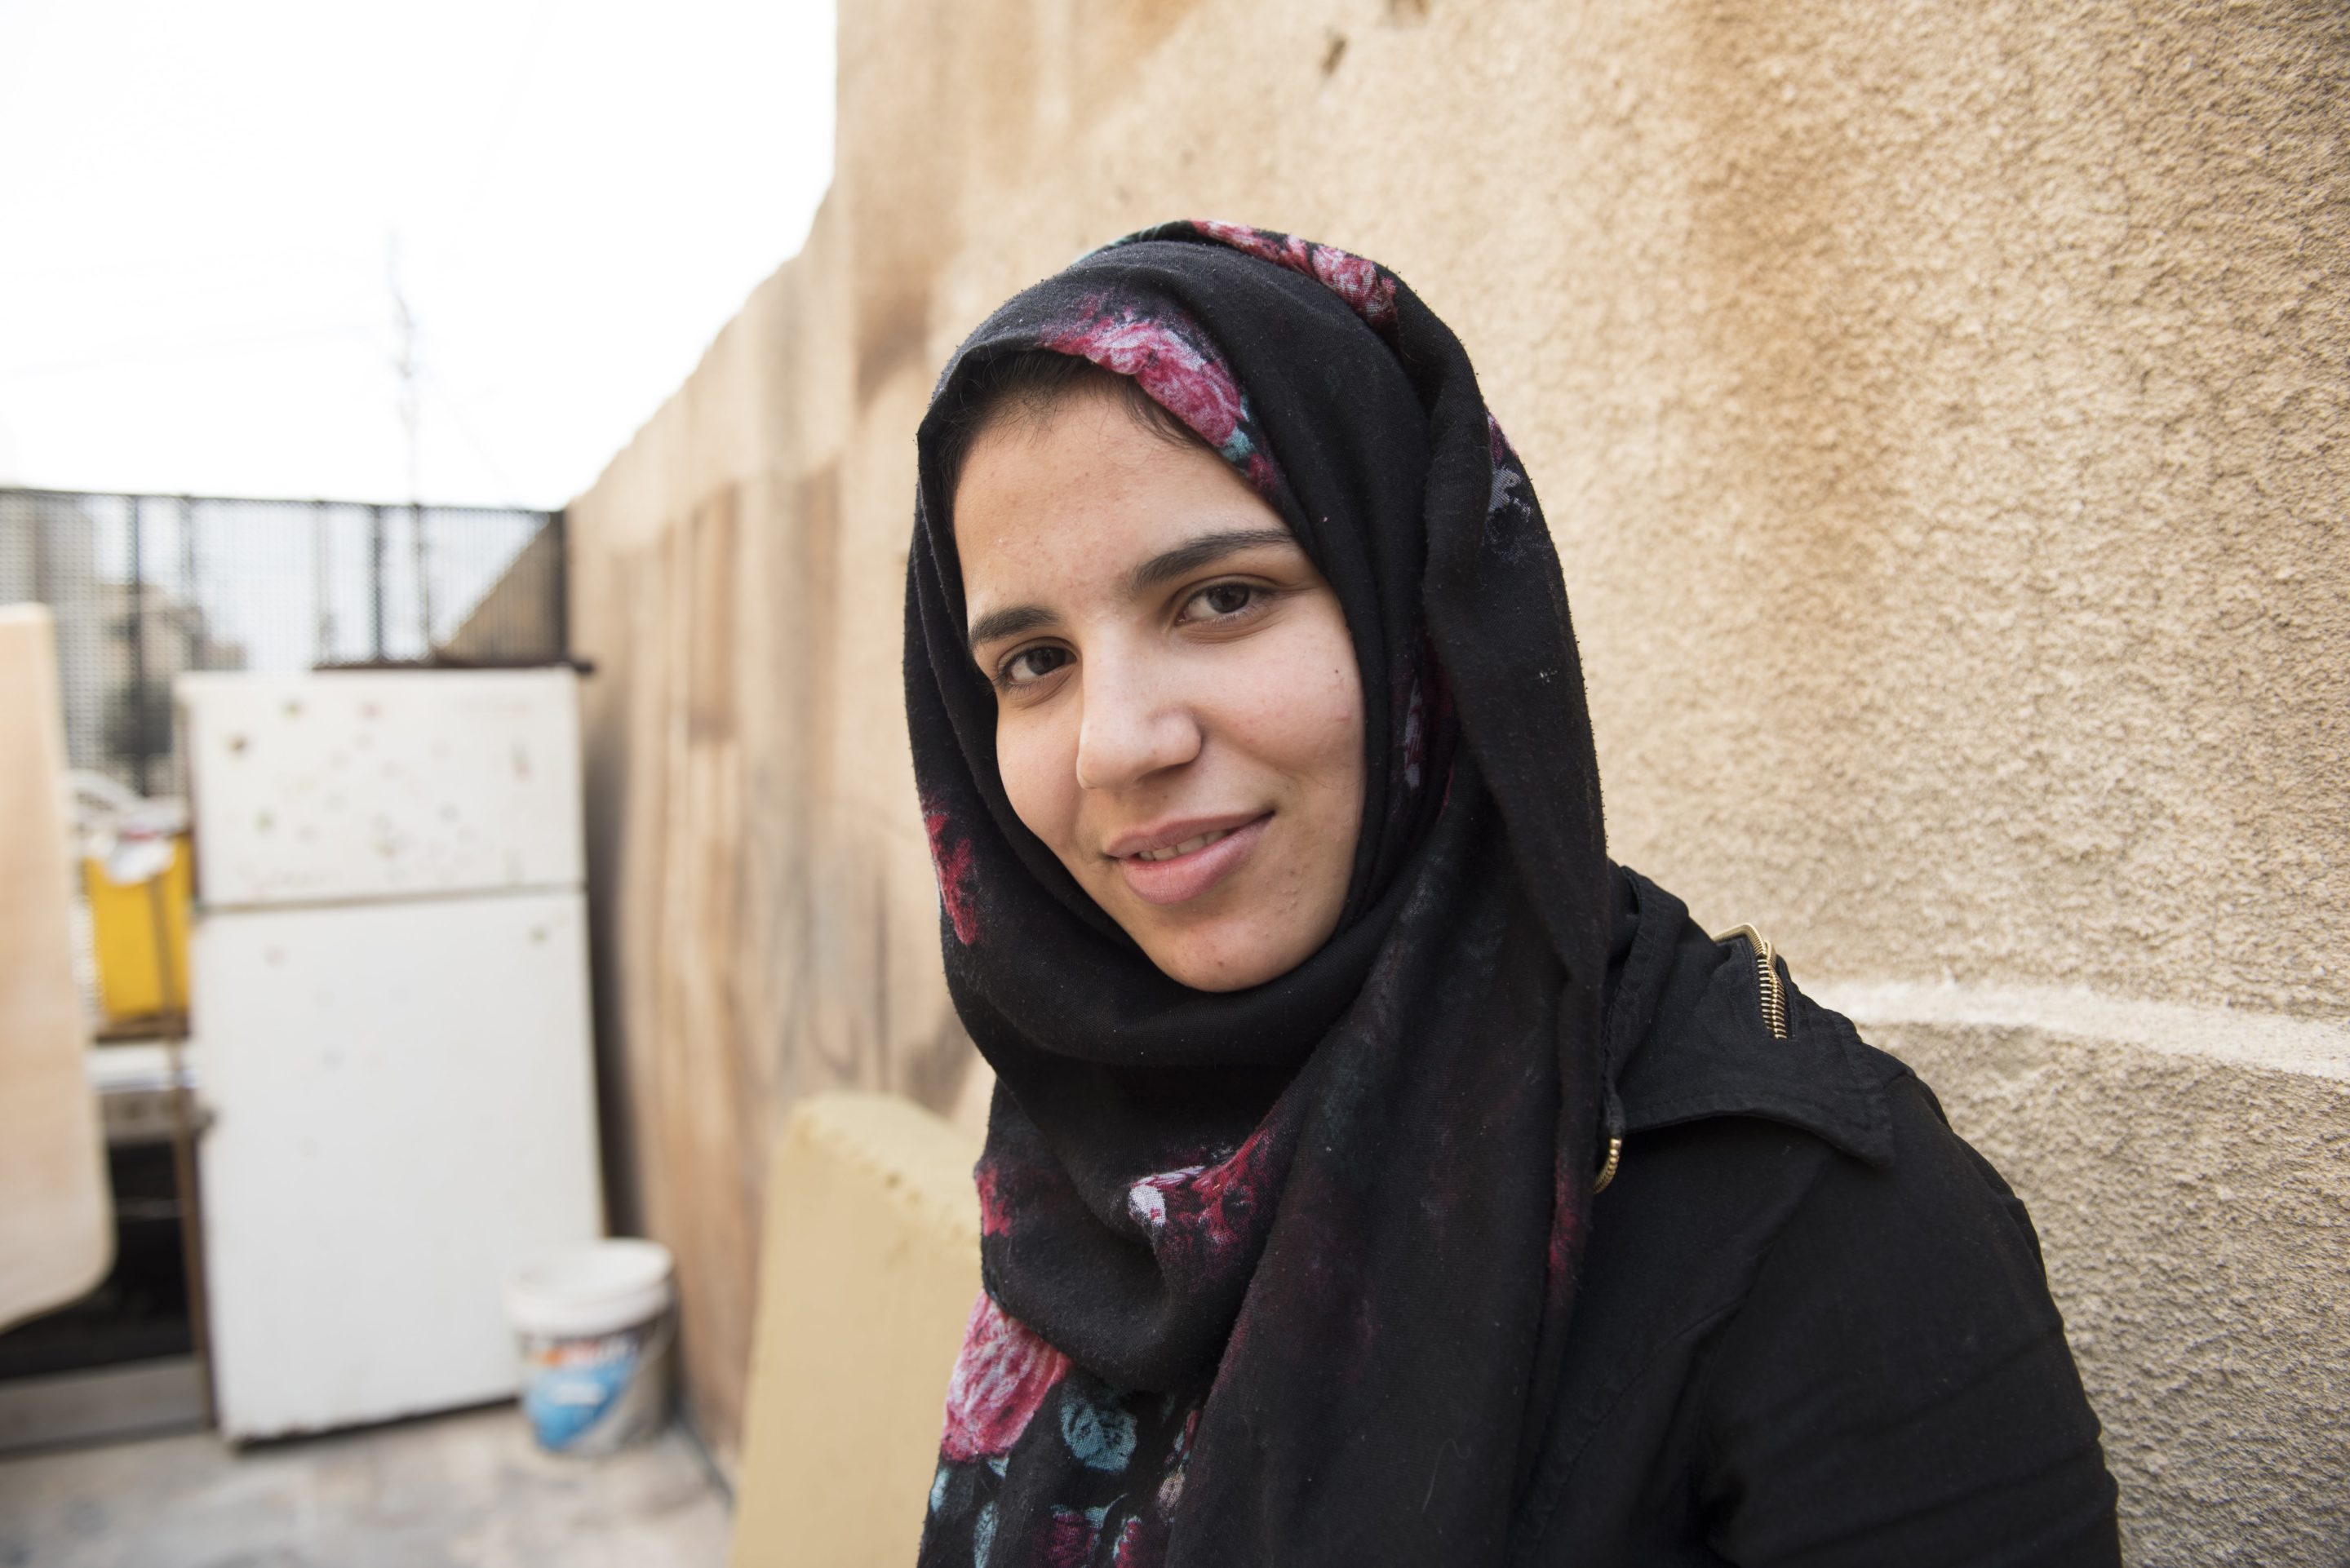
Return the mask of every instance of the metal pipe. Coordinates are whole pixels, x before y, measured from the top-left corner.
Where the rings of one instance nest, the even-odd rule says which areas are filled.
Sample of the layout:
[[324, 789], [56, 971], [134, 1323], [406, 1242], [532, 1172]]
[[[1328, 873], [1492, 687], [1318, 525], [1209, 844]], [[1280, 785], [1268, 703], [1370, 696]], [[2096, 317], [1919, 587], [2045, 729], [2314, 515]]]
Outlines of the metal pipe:
[[130, 676], [129, 687], [130, 749], [135, 787], [142, 798], [150, 794], [151, 765], [148, 727], [142, 507], [139, 498], [130, 498], [128, 512], [129, 533], [130, 602], [128, 630], [130, 648]]
[[[180, 601], [177, 607], [182, 646], [177, 672], [205, 668], [209, 662], [209, 623], [203, 607], [203, 600], [198, 576], [199, 559], [194, 497], [183, 494], [180, 499]], [[178, 752], [175, 713], [167, 701], [162, 720], [170, 726], [167, 753], [172, 762], [168, 788], [175, 794], [183, 794], [186, 788], [184, 761]]]
[[332, 597], [330, 532], [328, 504], [323, 499], [312, 502], [313, 553], [314, 668], [330, 663], [334, 656], [335, 625]]
[[558, 661], [568, 661], [572, 653], [569, 531], [567, 510], [557, 510], [548, 514], [546, 527], [553, 531], [556, 560], [552, 581], [552, 619], [555, 645], [552, 656]]
[[168, 867], [149, 880], [151, 920], [163, 1009], [161, 1023], [171, 1093], [173, 1179], [179, 1197], [181, 1251], [186, 1282], [191, 1339], [205, 1426], [217, 1426], [217, 1408], [209, 1333], [208, 1283], [205, 1272], [201, 1183], [195, 1148], [197, 1120], [192, 1090], [188, 1081], [184, 1049], [187, 996], [171, 941]]
[[432, 620], [432, 597], [431, 577], [431, 557], [424, 511], [420, 502], [411, 502], [412, 543], [421, 656], [429, 663], [436, 649]]
[[380, 663], [386, 659], [386, 644], [384, 578], [388, 544], [385, 528], [384, 507], [380, 504], [370, 506], [370, 624], [373, 659]]

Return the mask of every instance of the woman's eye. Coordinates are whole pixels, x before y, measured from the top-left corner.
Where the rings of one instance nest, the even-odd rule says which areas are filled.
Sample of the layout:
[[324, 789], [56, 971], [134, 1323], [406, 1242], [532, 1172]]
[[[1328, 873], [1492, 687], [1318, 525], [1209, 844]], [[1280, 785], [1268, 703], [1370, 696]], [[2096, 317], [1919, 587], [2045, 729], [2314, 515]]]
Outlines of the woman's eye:
[[1005, 661], [999, 669], [999, 683], [1007, 687], [1030, 684], [1041, 680], [1066, 663], [1069, 657], [1067, 649], [1049, 645], [1022, 649]]
[[1252, 607], [1261, 596], [1262, 590], [1251, 584], [1230, 582], [1209, 585], [1191, 597], [1189, 607], [1203, 612], [1209, 617], [1226, 618], [1238, 615]]

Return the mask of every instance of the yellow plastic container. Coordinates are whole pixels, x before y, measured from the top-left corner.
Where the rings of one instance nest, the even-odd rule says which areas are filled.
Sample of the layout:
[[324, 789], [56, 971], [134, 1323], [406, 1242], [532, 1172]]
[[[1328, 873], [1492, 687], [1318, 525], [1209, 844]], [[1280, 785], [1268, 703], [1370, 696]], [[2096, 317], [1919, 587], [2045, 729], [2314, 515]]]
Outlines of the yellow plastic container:
[[191, 893], [191, 857], [188, 835], [182, 833], [173, 837], [172, 860], [161, 878], [166, 915], [170, 978], [168, 996], [158, 952], [152, 889], [147, 882], [123, 887], [110, 880], [102, 861], [85, 857], [82, 869], [86, 895], [91, 916], [100, 1008], [108, 1023], [115, 1023], [185, 1011], [188, 981], [188, 932]]

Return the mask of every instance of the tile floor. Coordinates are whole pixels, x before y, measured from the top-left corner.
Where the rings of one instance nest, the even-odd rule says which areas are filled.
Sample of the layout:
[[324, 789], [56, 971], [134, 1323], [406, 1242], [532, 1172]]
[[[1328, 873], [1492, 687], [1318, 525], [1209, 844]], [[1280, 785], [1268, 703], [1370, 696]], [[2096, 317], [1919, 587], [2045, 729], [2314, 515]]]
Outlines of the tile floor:
[[508, 1405], [324, 1438], [232, 1450], [208, 1433], [0, 1459], [0, 1568], [723, 1568], [728, 1535], [728, 1507], [690, 1439], [674, 1428], [654, 1443], [600, 1459], [566, 1459], [538, 1452], [515, 1408]]

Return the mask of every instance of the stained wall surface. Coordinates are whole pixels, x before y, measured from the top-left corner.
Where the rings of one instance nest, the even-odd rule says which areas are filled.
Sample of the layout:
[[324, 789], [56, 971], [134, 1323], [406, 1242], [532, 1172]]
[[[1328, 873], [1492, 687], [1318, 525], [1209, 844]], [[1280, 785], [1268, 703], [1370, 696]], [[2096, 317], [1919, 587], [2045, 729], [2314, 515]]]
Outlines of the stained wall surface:
[[935, 909], [899, 717], [899, 621], [916, 419], [943, 357], [994, 303], [1093, 244], [1163, 217], [1211, 214], [1307, 234], [1386, 261], [1454, 325], [1533, 475], [1557, 537], [1585, 649], [1615, 853], [1679, 891], [1708, 923], [1757, 922], [1795, 969], [1920, 1066], [2043, 1217], [2052, 1276], [2108, 1434], [2136, 1562], [2338, 1563], [2350, 1550], [2350, 976], [2338, 946], [2350, 912], [2350, 12], [2322, 3], [1882, 5], [1876, 0], [1679, 0], [1638, 8], [1547, 0], [873, 0], [842, 11], [837, 182], [806, 249], [757, 291], [693, 375], [573, 509], [575, 640], [600, 670], [589, 684], [590, 792], [609, 1024], [644, 1218], [680, 1251], [695, 1408], [723, 1449], [740, 1407], [764, 1153], [795, 1096], [844, 1083], [949, 1102], [965, 1061], [936, 975]]

